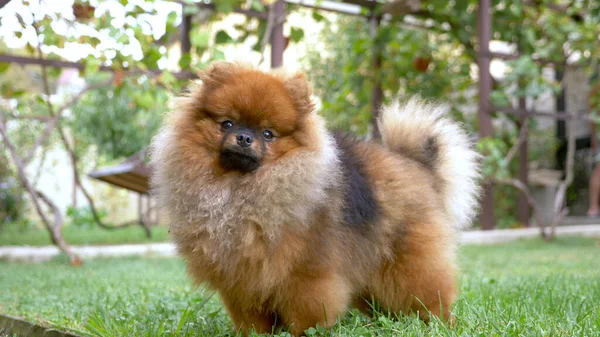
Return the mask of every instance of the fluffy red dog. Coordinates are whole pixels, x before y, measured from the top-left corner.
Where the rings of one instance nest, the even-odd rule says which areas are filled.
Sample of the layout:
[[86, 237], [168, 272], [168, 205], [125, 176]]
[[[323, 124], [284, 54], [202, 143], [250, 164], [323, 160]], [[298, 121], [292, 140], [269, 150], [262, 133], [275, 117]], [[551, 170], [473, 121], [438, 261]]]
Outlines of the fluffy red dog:
[[367, 312], [371, 299], [383, 310], [401, 313], [417, 312], [426, 321], [431, 314], [447, 316], [457, 293], [454, 240], [456, 230], [468, 225], [475, 212], [477, 188], [477, 157], [465, 133], [453, 122], [443, 116], [440, 108], [412, 99], [402, 105], [396, 103], [383, 108], [379, 122], [382, 144], [335, 135], [326, 129], [324, 119], [315, 112], [309, 87], [303, 75], [278, 72], [267, 73], [235, 63], [216, 63], [179, 100], [153, 144], [153, 189], [168, 212], [171, 231], [180, 253], [187, 261], [190, 273], [198, 283], [204, 282], [218, 291], [236, 328], [246, 334], [250, 329], [270, 333], [279, 324], [295, 335], [314, 325], [330, 326], [351, 305]]

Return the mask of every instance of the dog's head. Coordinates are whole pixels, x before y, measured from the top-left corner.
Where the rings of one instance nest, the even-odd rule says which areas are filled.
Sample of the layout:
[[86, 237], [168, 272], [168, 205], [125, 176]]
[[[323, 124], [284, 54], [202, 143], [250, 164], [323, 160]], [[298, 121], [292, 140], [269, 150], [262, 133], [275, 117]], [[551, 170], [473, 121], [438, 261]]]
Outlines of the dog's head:
[[307, 135], [310, 131], [308, 116], [314, 113], [314, 107], [310, 97], [311, 93], [307, 82], [302, 74], [266, 73], [240, 64], [223, 62], [214, 64], [211, 68], [201, 74], [201, 82], [191, 87], [189, 94], [180, 103], [189, 113], [191, 120], [187, 120], [186, 132], [180, 135], [188, 139], [188, 151], [194, 151], [193, 146], [197, 146], [207, 154], [216, 171], [220, 173], [237, 172], [244, 174], [254, 172], [263, 166], [272, 164], [295, 149], [308, 145], [314, 135]]

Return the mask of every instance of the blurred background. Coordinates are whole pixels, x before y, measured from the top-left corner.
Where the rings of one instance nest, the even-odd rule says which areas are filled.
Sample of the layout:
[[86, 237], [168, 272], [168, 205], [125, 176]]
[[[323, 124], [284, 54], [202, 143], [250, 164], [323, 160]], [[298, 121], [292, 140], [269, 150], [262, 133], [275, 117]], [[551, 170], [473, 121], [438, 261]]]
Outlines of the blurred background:
[[[241, 61], [266, 68], [283, 66], [308, 73], [320, 111], [332, 127], [368, 137], [378, 137], [374, 122], [379, 105], [396, 97], [416, 94], [446, 103], [449, 112], [479, 136], [481, 150], [486, 153], [486, 176], [501, 179], [515, 178], [528, 186], [544, 213], [552, 212], [552, 185], [558, 185], [566, 166], [567, 120], [573, 120], [576, 145], [575, 177], [565, 196], [571, 215], [585, 215], [588, 205], [587, 190], [593, 164], [595, 135], [591, 121], [595, 117], [597, 52], [597, 9], [590, 1], [559, 2], [497, 1], [489, 4], [488, 12], [478, 11], [478, 1], [289, 1], [285, 2], [223, 0], [214, 2], [174, 1], [3, 1], [1, 43], [3, 117], [8, 133], [20, 155], [32, 187], [47, 195], [66, 219], [91, 217], [90, 202], [96, 202], [96, 213], [110, 223], [152, 211], [145, 180], [147, 172], [134, 173], [136, 164], [144, 165], [143, 151], [159, 127], [162, 114], [168, 110], [169, 98], [181, 92], [187, 81], [215, 60]], [[531, 207], [515, 187], [503, 183], [484, 199], [483, 228], [530, 226]], [[29, 226], [35, 213], [4, 145], [2, 151], [3, 227]], [[517, 142], [522, 128], [527, 132], [510, 158], [503, 160]], [[482, 75], [479, 64], [490, 70]], [[479, 47], [483, 38], [487, 44], [485, 50]]]
[[[596, 126], [600, 104], [599, 60], [600, 50], [600, 3], [592, 0], [137, 0], [0, 0], [0, 259], [45, 262], [60, 254], [75, 266], [89, 257], [151, 253], [172, 256], [166, 225], [149, 193], [146, 149], [170, 106], [170, 99], [184, 91], [186, 84], [214, 61], [242, 61], [265, 69], [281, 67], [306, 73], [314, 89], [314, 100], [329, 126], [377, 141], [376, 119], [380, 105], [398, 97], [417, 95], [443, 103], [449, 113], [470, 131], [482, 155], [484, 192], [479, 216], [472, 229], [460, 237], [465, 244], [496, 243], [530, 237], [556, 244], [556, 236], [575, 235], [563, 246], [541, 246], [536, 242], [513, 249], [528, 251], [535, 247], [574, 254], [573, 246], [586, 250], [580, 265], [589, 264], [597, 254], [596, 242], [580, 236], [600, 236], [598, 223], [600, 188]], [[80, 320], [58, 325], [87, 334], [120, 334], [101, 324], [106, 321], [98, 317], [95, 331], [88, 315]], [[18, 290], [16, 297], [0, 299], [0, 312], [37, 316], [40, 308], [22, 309]], [[472, 247], [467, 256], [477, 256], [480, 252]], [[598, 314], [596, 305], [589, 311]]]

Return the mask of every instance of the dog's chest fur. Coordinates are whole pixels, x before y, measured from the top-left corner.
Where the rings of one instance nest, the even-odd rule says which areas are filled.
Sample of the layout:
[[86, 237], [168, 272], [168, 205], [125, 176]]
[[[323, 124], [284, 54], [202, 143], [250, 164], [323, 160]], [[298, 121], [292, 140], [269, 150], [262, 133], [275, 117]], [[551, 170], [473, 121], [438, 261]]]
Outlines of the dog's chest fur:
[[194, 179], [190, 180], [190, 175], [168, 173], [168, 183], [160, 194], [171, 218], [170, 230], [181, 252], [186, 258], [191, 267], [209, 268], [212, 274], [234, 279], [242, 276], [242, 269], [246, 269], [256, 277], [270, 278], [274, 272], [285, 273], [290, 263], [303, 247], [296, 240], [291, 246], [285, 236], [301, 236], [309, 230], [315, 220], [315, 214], [325, 207], [332, 207], [329, 200], [330, 194], [339, 182], [339, 176], [334, 146], [317, 152], [309, 151], [297, 153], [278, 164], [245, 176], [235, 174], [216, 178], [208, 172], [196, 174]]

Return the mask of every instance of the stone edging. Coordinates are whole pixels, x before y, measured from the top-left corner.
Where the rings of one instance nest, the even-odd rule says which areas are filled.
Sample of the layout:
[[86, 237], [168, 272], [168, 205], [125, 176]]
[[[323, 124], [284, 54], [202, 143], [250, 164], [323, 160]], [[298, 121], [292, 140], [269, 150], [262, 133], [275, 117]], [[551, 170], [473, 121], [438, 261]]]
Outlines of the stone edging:
[[20, 318], [14, 317], [7, 315], [0, 314], [0, 336], [11, 336], [14, 334], [20, 337], [82, 337], [80, 336], [69, 332], [65, 332], [50, 328], [26, 321]]
[[[176, 250], [173, 244], [169, 243], [154, 243], [150, 244], [136, 244], [101, 246], [73, 246], [73, 248], [81, 258], [86, 259], [98, 257], [109, 257], [135, 255], [142, 256], [172, 256], [176, 255]], [[523, 229], [508, 229], [485, 231], [467, 231], [460, 233], [459, 243], [463, 244], [494, 244], [508, 242], [523, 239], [530, 239], [539, 237], [539, 228], [525, 228]], [[53, 246], [31, 247], [33, 246], [0, 246], [0, 259], [11, 261], [32, 262], [42, 262], [50, 260], [61, 254], [57, 247]], [[591, 237], [600, 237], [600, 224], [593, 225], [561, 226], [557, 227], [557, 236], [571, 236], [575, 235]]]
[[[508, 229], [484, 231], [468, 231], [461, 233], [460, 242], [462, 244], [492, 244], [503, 243], [523, 239], [531, 239], [540, 237], [540, 228], [521, 228], [519, 229]], [[556, 228], [556, 232], [557, 236], [573, 236], [596, 237], [600, 237], [600, 225], [586, 225], [560, 226]]]
[[[83, 259], [99, 257], [109, 257], [134, 255], [145, 256], [174, 256], [176, 252], [174, 245], [170, 243], [155, 243], [151, 244], [134, 244], [101, 246], [73, 246], [73, 250]], [[4, 259], [10, 261], [30, 262], [34, 263], [48, 261], [61, 254], [60, 250], [55, 246], [43, 246], [39, 247], [29, 246], [0, 246], [0, 259]]]

